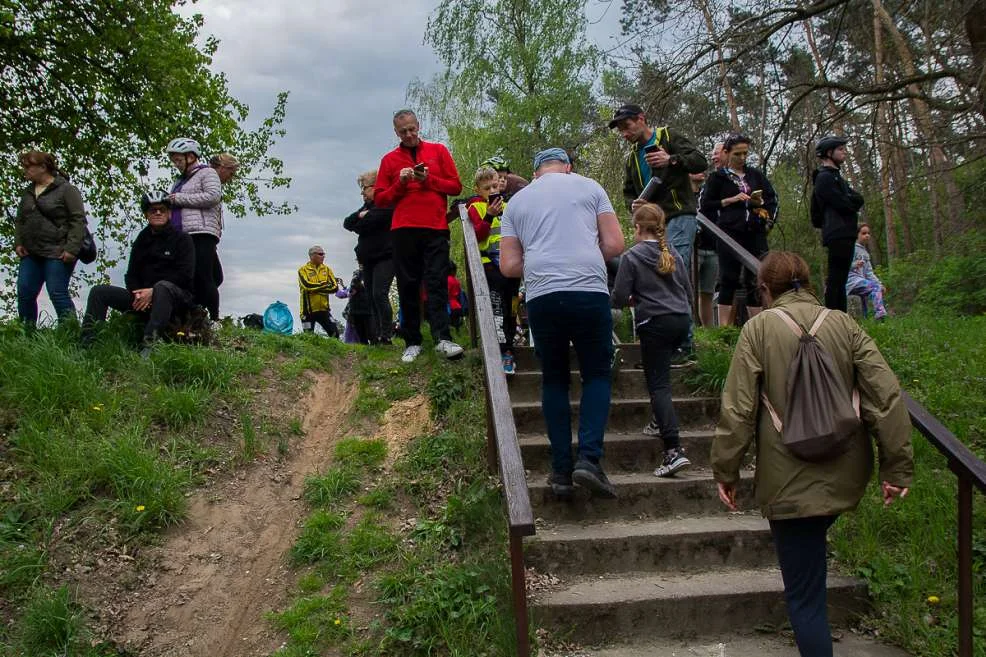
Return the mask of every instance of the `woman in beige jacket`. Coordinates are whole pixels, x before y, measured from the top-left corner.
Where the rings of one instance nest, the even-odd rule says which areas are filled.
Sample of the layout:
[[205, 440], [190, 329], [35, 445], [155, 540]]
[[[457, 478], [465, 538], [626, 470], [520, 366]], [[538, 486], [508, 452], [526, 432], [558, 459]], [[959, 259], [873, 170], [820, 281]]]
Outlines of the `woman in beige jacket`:
[[[788, 613], [802, 657], [832, 657], [832, 645], [826, 610], [826, 532], [840, 513], [856, 509], [873, 471], [873, 437], [876, 441], [884, 504], [907, 494], [913, 471], [910, 424], [897, 379], [871, 339], [855, 321], [842, 312], [832, 311], [817, 330], [816, 339], [830, 356], [848, 389], [859, 389], [861, 428], [846, 452], [822, 463], [802, 461], [785, 447], [768, 411], [761, 408], [761, 393], [765, 394], [779, 417], [785, 417], [788, 369], [800, 341], [781, 317], [766, 311], [745, 324], [734, 352], [722, 398], [720, 417], [712, 448], [712, 462], [721, 500], [732, 510], [736, 510], [736, 491], [741, 463], [752, 442], [756, 447], [755, 493], [758, 506], [769, 521], [784, 582]], [[757, 280], [765, 307], [783, 309], [806, 331], [824, 309], [811, 291], [809, 266], [797, 253], [771, 252], [762, 262]]]

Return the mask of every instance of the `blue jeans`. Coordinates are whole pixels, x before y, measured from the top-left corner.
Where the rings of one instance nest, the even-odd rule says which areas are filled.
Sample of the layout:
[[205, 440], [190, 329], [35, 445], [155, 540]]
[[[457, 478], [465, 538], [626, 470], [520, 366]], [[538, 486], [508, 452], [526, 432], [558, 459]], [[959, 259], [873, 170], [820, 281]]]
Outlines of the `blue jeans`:
[[579, 418], [579, 457], [597, 465], [603, 453], [603, 439], [608, 419], [611, 392], [612, 324], [609, 295], [604, 292], [553, 292], [527, 301], [528, 316], [537, 355], [542, 364], [542, 407], [552, 452], [552, 466], [555, 473], [570, 474], [573, 469], [571, 448], [572, 438], [571, 429], [569, 343], [574, 344], [580, 367], [582, 390]]
[[838, 516], [819, 516], [781, 520], [773, 520], [769, 522], [784, 583], [785, 597], [789, 617], [801, 657], [833, 657], [833, 651], [831, 635], [827, 614], [827, 590], [826, 533]]
[[38, 308], [37, 299], [44, 285], [47, 289], [48, 295], [59, 319], [68, 316], [75, 316], [76, 310], [69, 293], [69, 282], [76, 263], [66, 264], [58, 259], [29, 255], [20, 260], [17, 283], [18, 307], [18, 315], [23, 322], [30, 325], [36, 325], [38, 317]]
[[[682, 257], [687, 275], [691, 278], [691, 264], [697, 230], [697, 219], [695, 214], [682, 214], [674, 217], [667, 222], [666, 233], [668, 241]], [[688, 352], [693, 351], [693, 341], [694, 327], [690, 321], [686, 339], [678, 346]], [[692, 298], [688, 302], [692, 304]]]

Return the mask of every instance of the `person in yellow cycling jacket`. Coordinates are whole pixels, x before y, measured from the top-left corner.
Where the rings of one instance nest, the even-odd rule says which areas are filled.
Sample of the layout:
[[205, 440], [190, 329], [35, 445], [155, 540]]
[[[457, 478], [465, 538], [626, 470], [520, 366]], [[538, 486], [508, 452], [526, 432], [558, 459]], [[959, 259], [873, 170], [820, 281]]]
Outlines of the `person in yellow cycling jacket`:
[[325, 251], [321, 246], [315, 245], [308, 250], [310, 260], [298, 270], [302, 327], [305, 332], [314, 332], [315, 324], [319, 324], [329, 336], [339, 338], [338, 329], [330, 314], [329, 295], [337, 292], [340, 288], [339, 282], [330, 268], [324, 264]]
[[476, 194], [468, 200], [468, 215], [476, 233], [487, 282], [491, 290], [499, 295], [502, 309], [504, 341], [500, 346], [504, 371], [508, 375], [514, 374], [515, 370], [513, 348], [516, 331], [516, 319], [513, 309], [513, 299], [519, 294], [520, 278], [505, 278], [499, 269], [500, 235], [501, 217], [506, 205], [498, 191], [501, 187], [497, 170], [488, 166], [481, 166], [474, 177]]

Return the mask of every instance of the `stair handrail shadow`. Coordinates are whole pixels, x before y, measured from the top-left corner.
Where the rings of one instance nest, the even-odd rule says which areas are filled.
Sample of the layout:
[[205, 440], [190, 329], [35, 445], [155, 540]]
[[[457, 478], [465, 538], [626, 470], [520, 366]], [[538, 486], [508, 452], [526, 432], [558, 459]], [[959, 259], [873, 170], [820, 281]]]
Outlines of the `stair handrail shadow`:
[[530, 647], [526, 590], [526, 573], [523, 550], [523, 537], [536, 534], [532, 508], [505, 375], [503, 370], [492, 303], [476, 235], [467, 213], [467, 206], [459, 205], [459, 214], [462, 227], [467, 277], [468, 312], [471, 346], [481, 348], [485, 379], [487, 461], [490, 472], [496, 472], [498, 466], [507, 507], [512, 579], [512, 592], [518, 657], [530, 657]]
[[[934, 416], [902, 389], [902, 398], [909, 413], [912, 425], [947, 459], [950, 469], [957, 478], [958, 534], [957, 538], [958, 566], [958, 604], [959, 626], [958, 630], [959, 648], [958, 657], [973, 657], [973, 566], [972, 550], [973, 536], [973, 485], [986, 495], [986, 462], [980, 459]], [[705, 216], [698, 212], [697, 218], [700, 228], [707, 231], [726, 247], [739, 262], [754, 274], [759, 272], [760, 261]], [[691, 277], [694, 291], [698, 289], [697, 255], [693, 253]]]

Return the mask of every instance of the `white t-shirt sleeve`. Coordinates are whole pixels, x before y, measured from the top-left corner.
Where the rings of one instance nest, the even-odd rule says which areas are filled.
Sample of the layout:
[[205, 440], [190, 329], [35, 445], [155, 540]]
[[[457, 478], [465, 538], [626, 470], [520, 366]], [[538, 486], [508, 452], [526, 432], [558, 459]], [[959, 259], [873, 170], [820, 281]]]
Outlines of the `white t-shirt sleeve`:
[[592, 181], [594, 185], [594, 190], [593, 194], [596, 207], [595, 213], [597, 216], [604, 213], [616, 213], [609, 198], [602, 186], [595, 181]]
[[512, 215], [509, 206], [501, 218], [501, 222], [500, 231], [501, 237], [517, 237]]

